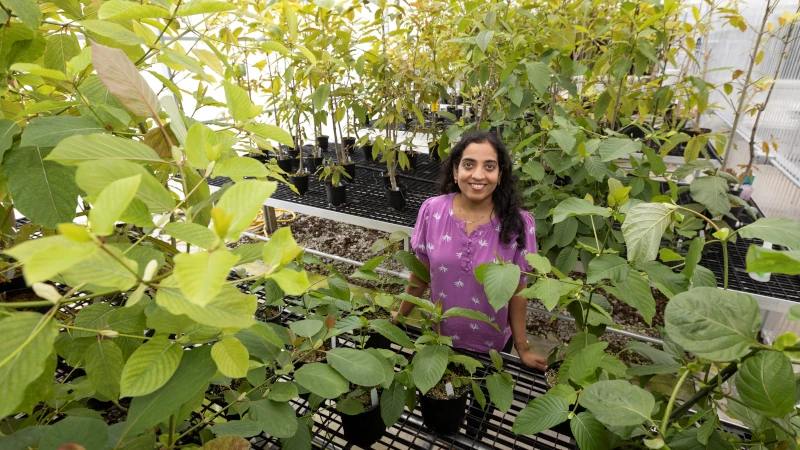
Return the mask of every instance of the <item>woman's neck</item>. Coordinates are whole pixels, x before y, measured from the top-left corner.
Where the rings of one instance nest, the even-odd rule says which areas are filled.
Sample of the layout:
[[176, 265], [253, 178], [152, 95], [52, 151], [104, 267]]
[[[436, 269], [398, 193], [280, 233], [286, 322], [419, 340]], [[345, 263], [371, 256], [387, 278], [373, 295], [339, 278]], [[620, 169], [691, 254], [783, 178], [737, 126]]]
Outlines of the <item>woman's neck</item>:
[[463, 211], [471, 213], [482, 213], [493, 209], [494, 208], [492, 197], [490, 196], [485, 199], [478, 202], [472, 201], [468, 199], [462, 194], [458, 192], [457, 196], [457, 200], [459, 205]]

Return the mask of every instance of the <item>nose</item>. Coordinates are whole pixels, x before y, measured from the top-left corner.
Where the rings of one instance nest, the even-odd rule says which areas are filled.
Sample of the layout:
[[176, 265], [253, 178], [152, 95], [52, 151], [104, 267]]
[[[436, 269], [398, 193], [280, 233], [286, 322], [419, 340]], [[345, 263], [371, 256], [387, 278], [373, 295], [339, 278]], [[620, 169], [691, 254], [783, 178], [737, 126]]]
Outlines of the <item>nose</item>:
[[472, 173], [472, 177], [473, 179], [483, 181], [485, 177], [485, 172], [483, 167], [478, 166], [475, 169]]

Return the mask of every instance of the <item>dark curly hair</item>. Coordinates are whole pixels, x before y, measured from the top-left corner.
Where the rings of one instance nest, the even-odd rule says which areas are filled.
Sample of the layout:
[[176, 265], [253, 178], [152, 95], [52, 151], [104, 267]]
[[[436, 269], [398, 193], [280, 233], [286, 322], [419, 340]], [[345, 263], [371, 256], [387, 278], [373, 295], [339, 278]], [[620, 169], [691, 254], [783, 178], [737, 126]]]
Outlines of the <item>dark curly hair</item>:
[[524, 247], [526, 242], [523, 219], [520, 211], [522, 203], [522, 198], [516, 187], [516, 181], [512, 173], [512, 162], [507, 149], [495, 134], [483, 131], [474, 131], [464, 134], [451, 150], [448, 156], [442, 164], [439, 181], [439, 190], [441, 194], [457, 193], [461, 191], [453, 175], [454, 169], [460, 164], [464, 150], [471, 143], [489, 143], [497, 153], [498, 165], [500, 172], [500, 182], [492, 194], [495, 215], [499, 218], [501, 223], [500, 240], [502, 244], [508, 245], [516, 235], [517, 246]]

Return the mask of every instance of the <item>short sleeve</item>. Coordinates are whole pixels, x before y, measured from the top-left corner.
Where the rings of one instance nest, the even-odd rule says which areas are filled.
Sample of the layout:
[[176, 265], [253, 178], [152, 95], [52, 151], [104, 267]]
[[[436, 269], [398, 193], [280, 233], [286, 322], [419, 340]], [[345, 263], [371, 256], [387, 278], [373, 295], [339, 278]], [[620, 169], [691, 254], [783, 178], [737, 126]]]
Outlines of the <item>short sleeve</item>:
[[[529, 212], [525, 211], [521, 211], [524, 225], [525, 241], [524, 247], [517, 247], [515, 253], [513, 262], [524, 272], [529, 272], [534, 270], [524, 257], [529, 253], [538, 253], [538, 248], [536, 240], [536, 231], [535, 220]], [[527, 283], [527, 275], [522, 274], [520, 278], [520, 283]]]
[[427, 242], [428, 222], [425, 217], [429, 215], [428, 211], [433, 198], [429, 198], [423, 202], [420, 208], [410, 241], [410, 244], [413, 249], [416, 256], [419, 260], [425, 263], [429, 262], [426, 246]]

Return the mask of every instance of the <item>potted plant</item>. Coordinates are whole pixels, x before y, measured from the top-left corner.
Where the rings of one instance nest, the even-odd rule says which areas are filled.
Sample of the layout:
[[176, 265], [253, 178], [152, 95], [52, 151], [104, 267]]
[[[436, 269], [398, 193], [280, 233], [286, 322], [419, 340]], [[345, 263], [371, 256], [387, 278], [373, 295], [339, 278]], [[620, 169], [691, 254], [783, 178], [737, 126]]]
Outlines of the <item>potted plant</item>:
[[323, 163], [317, 170], [319, 180], [325, 182], [326, 194], [328, 203], [337, 207], [346, 203], [346, 184], [342, 182], [345, 179], [351, 179], [350, 175], [343, 166], [334, 163], [332, 159], [326, 159]]

